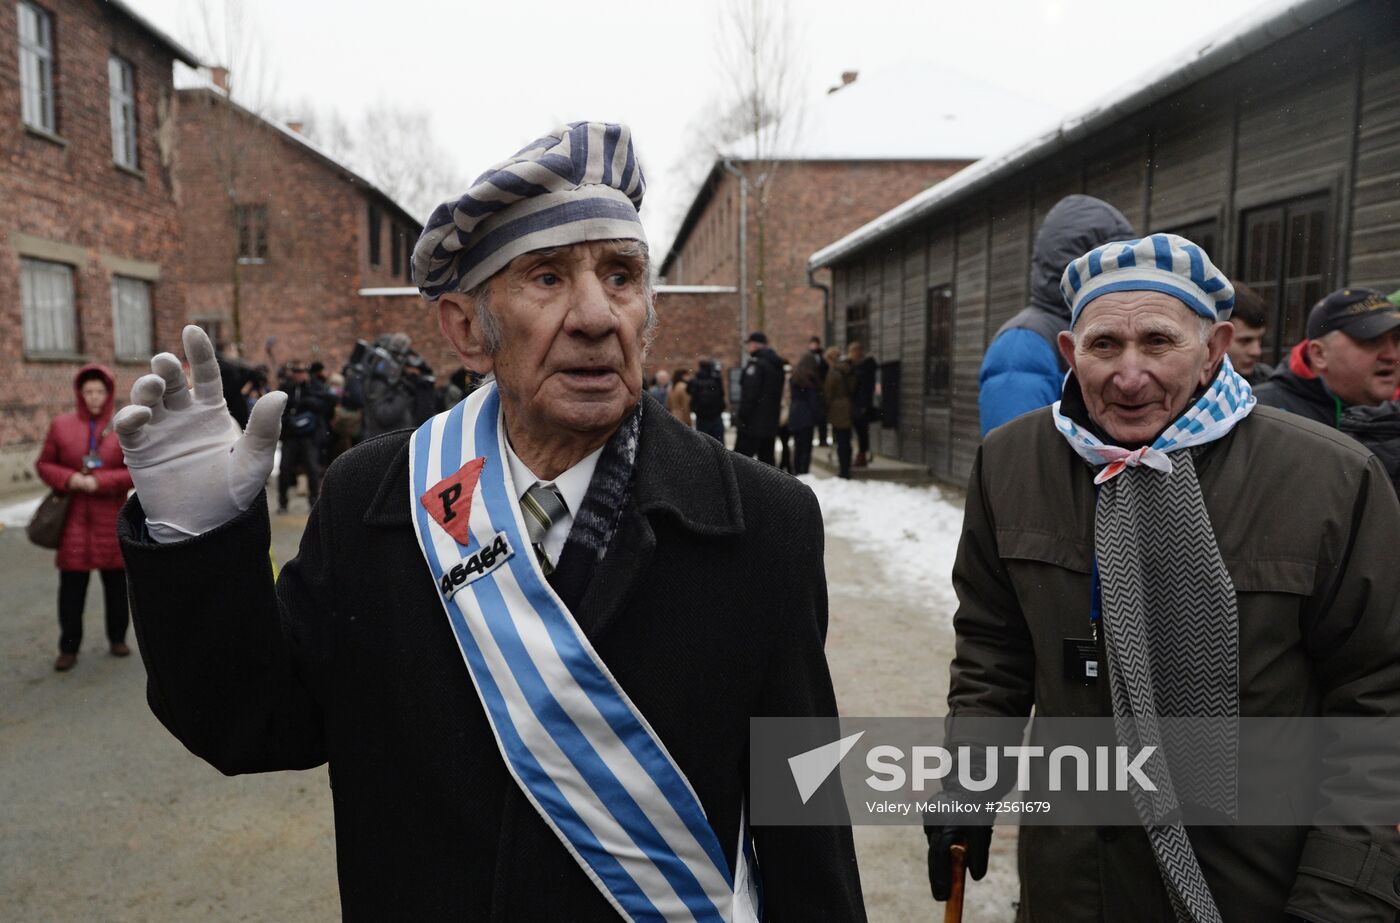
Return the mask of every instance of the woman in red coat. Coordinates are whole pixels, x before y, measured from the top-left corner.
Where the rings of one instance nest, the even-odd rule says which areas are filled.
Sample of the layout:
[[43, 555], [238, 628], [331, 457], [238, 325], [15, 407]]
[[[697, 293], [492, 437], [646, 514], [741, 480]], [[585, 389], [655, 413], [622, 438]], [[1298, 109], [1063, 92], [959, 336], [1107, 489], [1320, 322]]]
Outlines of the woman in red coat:
[[124, 657], [131, 652], [124, 640], [129, 622], [124, 567], [116, 534], [116, 519], [132, 485], [117, 438], [109, 429], [114, 407], [114, 379], [109, 370], [99, 365], [86, 365], [74, 377], [77, 411], [54, 418], [36, 466], [40, 478], [57, 492], [71, 494], [61, 543], [55, 559], [60, 572], [59, 598], [60, 650], [54, 669], [65, 672], [75, 664], [81, 644], [83, 612], [91, 570], [99, 570], [103, 582], [107, 635], [112, 655]]

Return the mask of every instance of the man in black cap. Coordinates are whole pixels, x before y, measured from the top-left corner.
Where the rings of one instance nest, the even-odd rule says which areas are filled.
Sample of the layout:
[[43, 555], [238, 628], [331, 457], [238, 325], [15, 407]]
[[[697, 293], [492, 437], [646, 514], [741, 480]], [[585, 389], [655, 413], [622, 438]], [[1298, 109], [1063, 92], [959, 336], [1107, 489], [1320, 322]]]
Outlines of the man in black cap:
[[1261, 404], [1283, 409], [1335, 428], [1339, 426], [1347, 407], [1377, 405], [1394, 397], [1400, 382], [1400, 310], [1380, 293], [1369, 289], [1349, 288], [1333, 292], [1320, 301], [1310, 312], [1306, 329], [1307, 339], [1293, 350], [1290, 360], [1254, 391]]
[[742, 378], [735, 451], [771, 465], [775, 465], [774, 442], [780, 421], [785, 362], [768, 344], [768, 338], [762, 331], [750, 333], [745, 345], [751, 358], [745, 367]]

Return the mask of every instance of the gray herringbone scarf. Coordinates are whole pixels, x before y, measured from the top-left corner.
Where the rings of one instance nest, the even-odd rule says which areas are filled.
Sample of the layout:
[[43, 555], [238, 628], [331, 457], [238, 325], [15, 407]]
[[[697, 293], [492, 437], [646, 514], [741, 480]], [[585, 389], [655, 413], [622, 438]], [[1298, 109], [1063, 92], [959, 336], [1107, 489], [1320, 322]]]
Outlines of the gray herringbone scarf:
[[[1235, 758], [1239, 699], [1239, 635], [1235, 589], [1220, 555], [1196, 473], [1192, 448], [1170, 451], [1170, 473], [1144, 466], [1128, 467], [1100, 485], [1095, 518], [1095, 551], [1098, 563], [1111, 698], [1120, 743], [1135, 752], [1146, 744], [1158, 747], [1146, 768], [1158, 786], [1158, 792], [1133, 791], [1135, 806], [1147, 832], [1177, 919], [1183, 923], [1218, 923], [1221, 918], [1181, 820], [1181, 803], [1190, 803], [1228, 814], [1235, 810]], [[1159, 724], [1159, 717], [1223, 719], [1193, 724], [1190, 730]]]

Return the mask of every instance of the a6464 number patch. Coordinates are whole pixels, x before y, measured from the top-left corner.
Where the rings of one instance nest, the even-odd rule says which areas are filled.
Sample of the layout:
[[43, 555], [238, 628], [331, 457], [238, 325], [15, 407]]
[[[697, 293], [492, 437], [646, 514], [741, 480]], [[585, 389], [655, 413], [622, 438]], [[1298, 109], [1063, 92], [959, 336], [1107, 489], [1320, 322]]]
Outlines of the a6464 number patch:
[[446, 599], [451, 599], [455, 593], [465, 586], [493, 572], [513, 556], [514, 552], [504, 532], [498, 532], [489, 544], [483, 546], [474, 554], [458, 563], [443, 575], [440, 581], [440, 589]]

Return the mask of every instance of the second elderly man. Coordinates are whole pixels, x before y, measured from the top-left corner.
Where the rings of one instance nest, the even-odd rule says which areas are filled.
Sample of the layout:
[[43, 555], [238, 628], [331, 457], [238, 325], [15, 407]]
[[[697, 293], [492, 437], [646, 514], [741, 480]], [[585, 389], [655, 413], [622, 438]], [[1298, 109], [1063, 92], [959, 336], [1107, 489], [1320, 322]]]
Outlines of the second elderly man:
[[[1070, 369], [1059, 401], [990, 433], [974, 465], [953, 578], [959, 601], [949, 703], [954, 740], [979, 718], [1110, 716], [1152, 723], [1160, 716], [1220, 719], [1277, 716], [1395, 717], [1400, 711], [1400, 572], [1393, 561], [1400, 507], [1376, 458], [1349, 439], [1300, 417], [1259, 406], [1227, 358], [1233, 290], [1202, 251], [1184, 238], [1163, 234], [1099, 246], [1069, 265], [1062, 283], [1072, 322], [1058, 342]], [[1170, 921], [1250, 923], [1293, 916], [1320, 923], [1393, 920], [1399, 903], [1400, 837], [1393, 828], [1195, 827], [1158, 821], [1143, 827], [1021, 827], [1021, 919], [1036, 921]], [[930, 876], [937, 899], [948, 896], [948, 843], [966, 842], [969, 869], [986, 870], [987, 829], [930, 825]]]

